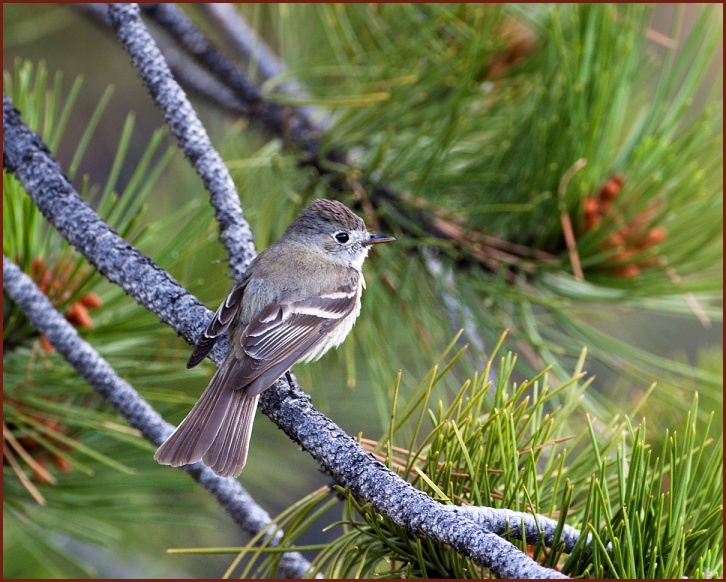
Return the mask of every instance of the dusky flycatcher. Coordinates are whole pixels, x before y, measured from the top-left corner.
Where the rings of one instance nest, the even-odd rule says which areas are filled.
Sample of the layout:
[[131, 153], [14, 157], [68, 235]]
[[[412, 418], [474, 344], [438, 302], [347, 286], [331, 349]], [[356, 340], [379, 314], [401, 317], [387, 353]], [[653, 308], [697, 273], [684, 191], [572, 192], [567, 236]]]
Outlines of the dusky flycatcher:
[[154, 457], [159, 463], [180, 466], [201, 460], [220, 476], [238, 476], [245, 465], [254, 416], [260, 394], [278, 380], [294, 363], [314, 361], [344, 341], [360, 312], [362, 289], [365, 285], [361, 269], [370, 245], [394, 241], [393, 237], [369, 233], [362, 219], [338, 201], [318, 199], [305, 208], [279, 239], [253, 260], [241, 281], [232, 290], [198, 340], [187, 364], [189, 369], [203, 361], [223, 332], [228, 331], [229, 348], [224, 360], [199, 400], [176, 430], [159, 448]]

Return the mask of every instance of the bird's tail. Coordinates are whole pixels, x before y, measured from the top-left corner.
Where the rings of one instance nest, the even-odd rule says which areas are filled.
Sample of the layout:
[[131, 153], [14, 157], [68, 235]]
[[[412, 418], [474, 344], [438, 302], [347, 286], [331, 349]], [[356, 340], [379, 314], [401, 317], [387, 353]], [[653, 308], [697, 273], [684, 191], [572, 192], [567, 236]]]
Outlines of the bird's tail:
[[201, 460], [217, 474], [224, 477], [231, 476], [237, 477], [245, 466], [253, 422], [259, 395], [248, 397], [244, 391], [228, 385], [235, 360], [228, 356], [218, 370], [199, 400], [175, 431], [159, 448], [154, 457], [159, 463], [178, 466], [194, 463]]

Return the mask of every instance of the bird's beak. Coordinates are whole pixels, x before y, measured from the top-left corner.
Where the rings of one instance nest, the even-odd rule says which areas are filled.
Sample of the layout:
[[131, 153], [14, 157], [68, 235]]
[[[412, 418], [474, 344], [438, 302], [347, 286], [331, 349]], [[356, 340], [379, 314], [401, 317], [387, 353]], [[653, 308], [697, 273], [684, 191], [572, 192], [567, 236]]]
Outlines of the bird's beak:
[[368, 239], [361, 243], [363, 246], [367, 246], [384, 243], [391, 242], [396, 240], [395, 238], [387, 235], [371, 234]]

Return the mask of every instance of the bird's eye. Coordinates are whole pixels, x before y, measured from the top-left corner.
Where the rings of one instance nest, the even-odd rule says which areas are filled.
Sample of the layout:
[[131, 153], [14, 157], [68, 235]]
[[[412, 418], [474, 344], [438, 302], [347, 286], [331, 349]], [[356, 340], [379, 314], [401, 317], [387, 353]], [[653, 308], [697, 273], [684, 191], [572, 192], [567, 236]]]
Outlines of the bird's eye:
[[340, 243], [343, 244], [349, 241], [349, 237], [348, 233], [344, 232], [339, 232], [334, 235], [335, 239]]

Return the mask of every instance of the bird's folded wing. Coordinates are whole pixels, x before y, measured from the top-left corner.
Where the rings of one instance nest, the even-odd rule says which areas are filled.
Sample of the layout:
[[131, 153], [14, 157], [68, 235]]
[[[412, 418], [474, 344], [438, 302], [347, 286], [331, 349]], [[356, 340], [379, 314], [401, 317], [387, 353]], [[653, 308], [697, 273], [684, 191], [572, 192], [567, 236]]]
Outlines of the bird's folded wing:
[[187, 363], [187, 368], [192, 368], [199, 364], [208, 354], [218, 339], [227, 329], [236, 315], [243, 296], [247, 281], [243, 280], [233, 288], [225, 300], [220, 306], [205, 330], [200, 336], [197, 341], [194, 349]]
[[328, 294], [291, 302], [280, 301], [268, 305], [245, 329], [239, 342], [247, 358], [240, 359], [235, 367], [230, 385], [245, 389], [248, 397], [261, 393], [273, 383], [348, 316], [355, 309], [357, 288], [351, 282]]

